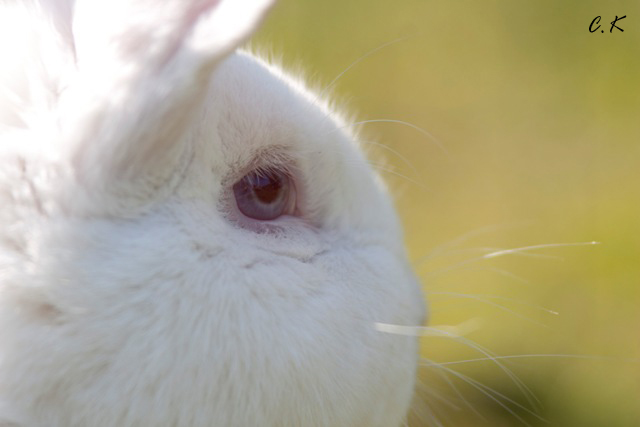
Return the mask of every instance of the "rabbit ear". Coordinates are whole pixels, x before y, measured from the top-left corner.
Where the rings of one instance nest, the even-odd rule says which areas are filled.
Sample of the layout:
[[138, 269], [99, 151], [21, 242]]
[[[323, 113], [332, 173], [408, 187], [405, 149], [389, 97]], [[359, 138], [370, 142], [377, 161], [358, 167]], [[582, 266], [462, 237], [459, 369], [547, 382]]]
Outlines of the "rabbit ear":
[[83, 67], [94, 66], [93, 72], [125, 64], [131, 65], [130, 60], [143, 67], [160, 68], [170, 63], [185, 60], [185, 55], [199, 58], [200, 66], [213, 63], [232, 50], [249, 37], [274, 0], [111, 0], [107, 2], [100, 0], [76, 0], [73, 23], [78, 61]]
[[90, 187], [133, 189], [136, 182], [157, 187], [170, 177], [185, 151], [185, 132], [202, 101], [210, 74], [217, 63], [249, 37], [274, 0], [77, 0], [73, 20], [73, 30], [77, 70], [60, 100], [58, 121], [61, 134], [59, 139], [65, 157], [69, 159], [79, 181]]
[[71, 30], [72, 0], [43, 1], [37, 0], [1, 0], [0, 5], [0, 81], [0, 133], [8, 129], [22, 129], [32, 127], [37, 120], [36, 116], [46, 114], [55, 108], [61, 75], [73, 60], [73, 44]]

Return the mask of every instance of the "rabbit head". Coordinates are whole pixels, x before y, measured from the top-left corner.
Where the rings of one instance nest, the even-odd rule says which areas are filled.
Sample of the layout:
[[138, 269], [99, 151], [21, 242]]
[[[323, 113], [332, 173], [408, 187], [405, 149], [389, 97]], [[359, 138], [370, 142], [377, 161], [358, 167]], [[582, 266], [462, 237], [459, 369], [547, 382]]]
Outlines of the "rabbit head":
[[30, 427], [127, 426], [400, 426], [412, 397], [417, 360], [417, 338], [381, 332], [376, 324], [419, 325], [425, 316], [422, 294], [404, 253], [401, 229], [388, 194], [367, 162], [344, 120], [294, 78], [248, 53], [233, 51], [250, 35], [270, 5], [270, 0], [45, 1], [3, 1], [0, 14], [4, 20], [0, 80], [0, 424]]

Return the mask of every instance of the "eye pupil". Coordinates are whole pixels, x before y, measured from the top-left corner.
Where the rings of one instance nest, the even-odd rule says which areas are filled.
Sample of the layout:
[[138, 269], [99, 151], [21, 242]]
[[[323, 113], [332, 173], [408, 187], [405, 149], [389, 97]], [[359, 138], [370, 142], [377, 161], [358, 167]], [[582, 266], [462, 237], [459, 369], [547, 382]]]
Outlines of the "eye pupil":
[[252, 184], [252, 191], [260, 202], [268, 204], [274, 202], [278, 197], [282, 188], [282, 183], [280, 177], [274, 174], [270, 174], [265, 176], [258, 176]]
[[233, 189], [237, 207], [244, 216], [261, 221], [273, 220], [283, 215], [289, 214], [293, 214], [295, 203], [295, 195], [290, 180], [289, 175], [281, 171], [276, 170], [270, 171], [263, 171], [257, 170], [246, 175], [233, 186]]

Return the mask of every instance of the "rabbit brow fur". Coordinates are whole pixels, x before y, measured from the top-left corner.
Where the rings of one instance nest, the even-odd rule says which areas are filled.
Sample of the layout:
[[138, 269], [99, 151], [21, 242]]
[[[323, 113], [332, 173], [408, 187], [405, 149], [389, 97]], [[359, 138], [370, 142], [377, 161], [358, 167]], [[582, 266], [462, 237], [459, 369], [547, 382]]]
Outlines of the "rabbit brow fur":
[[[196, 426], [399, 426], [403, 421], [412, 396], [417, 359], [417, 338], [381, 333], [375, 322], [417, 326], [425, 318], [421, 292], [406, 259], [399, 223], [388, 195], [339, 117], [295, 78], [238, 48], [253, 32], [272, 2], [267, 0], [132, 0], [94, 1], [0, 0], [0, 405], [0, 425], [25, 427]], [[298, 213], [265, 224], [241, 216], [234, 204], [232, 185], [255, 168], [282, 168], [295, 180]]]

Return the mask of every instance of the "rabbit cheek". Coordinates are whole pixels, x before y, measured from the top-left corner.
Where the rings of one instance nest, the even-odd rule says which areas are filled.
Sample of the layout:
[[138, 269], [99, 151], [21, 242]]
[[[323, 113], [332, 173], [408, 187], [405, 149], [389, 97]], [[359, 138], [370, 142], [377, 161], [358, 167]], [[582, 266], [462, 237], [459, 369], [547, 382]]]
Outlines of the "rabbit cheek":
[[[242, 332], [246, 347], [235, 352], [237, 358], [259, 377], [258, 372], [268, 372], [278, 380], [266, 378], [247, 392], [267, 407], [278, 408], [280, 419], [295, 420], [294, 425], [353, 425], [384, 426], [399, 425], [411, 398], [417, 361], [416, 338], [379, 332], [375, 327], [376, 322], [399, 324], [414, 326], [420, 319], [423, 309], [415, 307], [420, 303], [400, 295], [390, 285], [409, 287], [415, 285], [393, 261], [393, 256], [381, 249], [332, 249], [318, 255], [306, 263], [280, 257], [264, 258], [238, 268], [229, 265], [230, 278], [246, 294], [241, 300], [247, 311], [241, 317], [247, 328], [238, 325], [233, 329]], [[306, 413], [312, 414], [318, 424], [306, 423], [299, 417]], [[265, 394], [255, 393], [262, 388], [270, 391]]]

